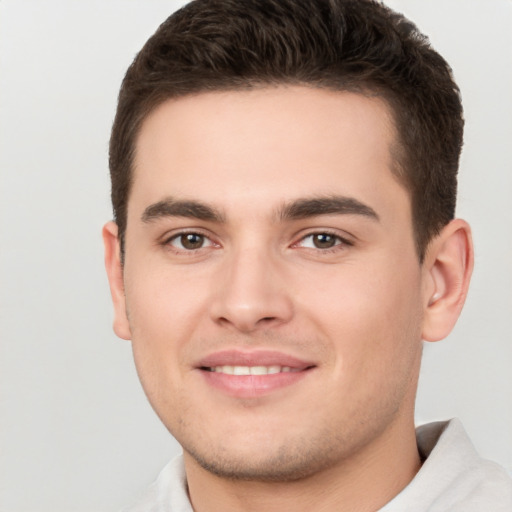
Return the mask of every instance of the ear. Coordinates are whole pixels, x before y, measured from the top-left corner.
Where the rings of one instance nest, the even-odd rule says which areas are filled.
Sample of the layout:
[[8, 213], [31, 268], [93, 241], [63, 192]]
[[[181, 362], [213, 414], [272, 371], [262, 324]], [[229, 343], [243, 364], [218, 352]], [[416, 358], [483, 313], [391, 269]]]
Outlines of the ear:
[[466, 222], [460, 219], [455, 219], [449, 223], [429, 245], [424, 264], [425, 291], [424, 298], [424, 315], [422, 336], [425, 341], [438, 341], [446, 337], [452, 330], [459, 316], [465, 301], [473, 268], [474, 254], [470, 227]]
[[120, 256], [120, 244], [118, 236], [118, 228], [116, 222], [109, 222], [103, 227], [102, 234], [104, 243], [105, 259], [105, 265], [110, 287], [111, 294], [114, 308], [114, 320], [113, 327], [114, 331], [118, 337], [127, 340], [131, 339], [131, 335], [126, 310], [126, 303], [124, 290], [123, 273], [123, 269]]

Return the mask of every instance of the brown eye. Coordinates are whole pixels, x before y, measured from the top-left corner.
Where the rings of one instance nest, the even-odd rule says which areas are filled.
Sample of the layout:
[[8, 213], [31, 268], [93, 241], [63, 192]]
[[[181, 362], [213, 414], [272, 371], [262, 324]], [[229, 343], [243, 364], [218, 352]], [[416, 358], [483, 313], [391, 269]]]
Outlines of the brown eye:
[[180, 236], [180, 242], [183, 248], [190, 250], [198, 249], [202, 247], [204, 243], [204, 236], [200, 235], [196, 233], [188, 233]]
[[169, 244], [177, 249], [181, 250], [190, 251], [196, 250], [213, 245], [211, 241], [207, 237], [203, 235], [198, 233], [191, 232], [189, 233], [184, 233], [177, 235], [170, 240]]
[[334, 247], [338, 242], [339, 244], [339, 239], [336, 237], [327, 233], [320, 233], [312, 235], [312, 242], [315, 247], [321, 249], [325, 249]]
[[348, 246], [352, 245], [351, 243], [337, 235], [326, 232], [319, 232], [315, 233], [311, 233], [303, 238], [298, 242], [297, 246], [309, 249], [328, 250], [340, 246], [340, 248], [343, 246]]

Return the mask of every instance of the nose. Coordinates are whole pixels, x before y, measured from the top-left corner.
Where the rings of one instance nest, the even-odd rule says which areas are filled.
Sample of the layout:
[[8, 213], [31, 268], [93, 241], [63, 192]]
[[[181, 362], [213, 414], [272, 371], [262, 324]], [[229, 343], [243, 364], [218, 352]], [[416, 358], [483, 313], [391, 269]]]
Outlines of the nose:
[[233, 256], [223, 263], [224, 267], [215, 280], [215, 292], [211, 310], [212, 319], [217, 323], [234, 328], [240, 332], [248, 333], [262, 329], [278, 326], [289, 322], [293, 315], [293, 306], [289, 290], [286, 285], [285, 270], [282, 265], [263, 251], [241, 251]]

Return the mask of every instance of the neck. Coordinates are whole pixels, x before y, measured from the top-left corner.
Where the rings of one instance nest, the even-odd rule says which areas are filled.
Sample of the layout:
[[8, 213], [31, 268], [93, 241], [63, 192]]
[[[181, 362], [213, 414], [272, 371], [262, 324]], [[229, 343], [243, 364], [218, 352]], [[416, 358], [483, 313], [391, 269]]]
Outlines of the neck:
[[382, 507], [407, 486], [420, 468], [421, 462], [417, 449], [413, 419], [407, 424], [396, 424], [367, 446], [337, 464], [303, 479], [287, 482], [274, 482], [244, 481], [219, 477], [200, 467], [192, 457], [185, 452], [184, 456], [190, 499], [195, 512], [211, 512], [221, 510], [225, 512], [261, 512], [271, 512], [284, 510], [329, 512], [342, 510], [354, 512], [370, 512]]

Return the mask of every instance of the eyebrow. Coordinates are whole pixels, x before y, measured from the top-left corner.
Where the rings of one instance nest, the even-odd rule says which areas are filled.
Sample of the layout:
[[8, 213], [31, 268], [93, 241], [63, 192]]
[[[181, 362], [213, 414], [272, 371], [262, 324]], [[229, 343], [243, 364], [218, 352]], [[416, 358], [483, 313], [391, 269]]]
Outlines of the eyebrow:
[[142, 221], [147, 223], [161, 218], [170, 217], [183, 217], [222, 223], [225, 222], [224, 215], [218, 210], [204, 203], [193, 200], [177, 200], [169, 197], [149, 206], [145, 209], [141, 217]]
[[[276, 218], [282, 221], [289, 220], [297, 220], [317, 216], [334, 214], [359, 215], [378, 221], [379, 217], [375, 210], [354, 198], [342, 196], [321, 196], [323, 197], [302, 198], [286, 203], [277, 210]], [[149, 206], [145, 209], [141, 217], [142, 221], [146, 223], [165, 217], [183, 217], [220, 223], [225, 223], [225, 216], [217, 209], [205, 203], [193, 200], [178, 200], [168, 197]]]
[[375, 210], [369, 206], [352, 197], [338, 196], [334, 195], [332, 196], [318, 197], [299, 199], [286, 204], [278, 212], [278, 217], [282, 220], [294, 220], [317, 216], [333, 214], [359, 215], [373, 220], [378, 221], [379, 217]]

